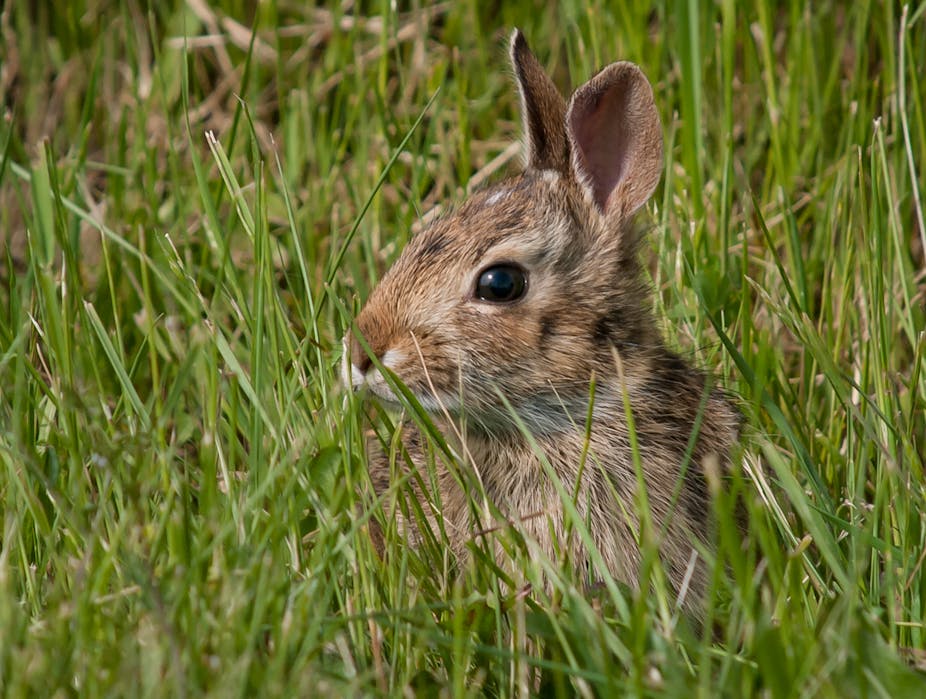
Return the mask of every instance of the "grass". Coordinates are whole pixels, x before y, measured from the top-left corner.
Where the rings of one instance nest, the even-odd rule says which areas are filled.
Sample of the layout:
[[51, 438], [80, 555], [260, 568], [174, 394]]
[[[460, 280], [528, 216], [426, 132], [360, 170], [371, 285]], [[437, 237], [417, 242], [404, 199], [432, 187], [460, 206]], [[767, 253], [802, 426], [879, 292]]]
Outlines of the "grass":
[[[314, 9], [285, 1], [7, 3], [0, 12], [0, 254], [0, 686], [8, 696], [521, 694], [541, 686], [550, 695], [919, 697], [926, 667], [926, 447], [926, 228], [923, 224], [926, 159], [926, 5], [879, 2], [618, 2], [562, 3], [546, 11], [524, 3], [451, 3], [395, 10], [387, 2]], [[516, 170], [517, 114], [503, 40], [518, 25], [561, 86], [575, 85], [611, 59], [636, 60], [653, 80], [667, 140], [667, 172], [647, 215], [655, 222], [648, 249], [659, 314], [671, 343], [722, 379], [747, 417], [740, 489], [750, 518], [745, 539], [730, 524], [731, 496], [717, 493], [717, 563], [708, 624], [698, 630], [658, 595], [611, 586], [599, 595], [577, 595], [577, 574], [512, 549], [529, 576], [546, 567], [556, 582], [550, 596], [511, 593], [488, 559], [457, 576], [438, 541], [416, 553], [390, 535], [385, 562], [374, 554], [365, 525], [382, 513], [365, 480], [363, 434], [369, 415], [388, 444], [391, 418], [344, 394], [337, 379], [341, 336], [350, 318], [428, 210], [462, 197], [463, 188]]]

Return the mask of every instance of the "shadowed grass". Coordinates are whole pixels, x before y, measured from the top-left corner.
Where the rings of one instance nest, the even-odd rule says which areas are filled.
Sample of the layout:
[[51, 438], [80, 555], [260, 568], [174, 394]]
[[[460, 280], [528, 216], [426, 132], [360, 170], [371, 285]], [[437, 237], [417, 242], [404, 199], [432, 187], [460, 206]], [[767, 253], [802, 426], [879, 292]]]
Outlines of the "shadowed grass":
[[[402, 693], [519, 696], [539, 688], [550, 695], [919, 696], [926, 664], [924, 436], [926, 432], [926, 231], [924, 227], [926, 5], [863, 2], [566, 2], [548, 10], [522, 4], [451, 3], [395, 9], [388, 3], [310, 8], [281, 2], [7, 3], [0, 19], [0, 688], [18, 695], [397, 695]], [[654, 223], [647, 248], [658, 315], [671, 344], [711, 371], [735, 394], [745, 417], [742, 468], [713, 490], [717, 547], [706, 623], [698, 629], [660, 593], [658, 558], [652, 555], [639, 593], [612, 582], [582, 594], [585, 572], [541, 557], [514, 531], [495, 532], [530, 594], [473, 537], [473, 564], [460, 574], [436, 530], [416, 551], [405, 544], [366, 482], [365, 429], [400, 462], [395, 421], [416, 421], [431, 438], [433, 459], [448, 459], [447, 447], [422, 410], [392, 416], [341, 391], [340, 339], [360, 304], [430, 210], [461, 200], [465, 188], [515, 171], [516, 99], [504, 57], [506, 33], [519, 25], [561, 88], [572, 86], [612, 59], [636, 60], [653, 82], [666, 133], [666, 174], [648, 213]], [[424, 515], [399, 478], [387, 495], [411, 518]], [[386, 550], [380, 560], [367, 534], [371, 517], [382, 523]], [[485, 516], [477, 485], [462, 471], [475, 513]], [[745, 538], [734, 524], [740, 498], [750, 525]], [[572, 535], [582, 537], [585, 525], [574, 511]]]

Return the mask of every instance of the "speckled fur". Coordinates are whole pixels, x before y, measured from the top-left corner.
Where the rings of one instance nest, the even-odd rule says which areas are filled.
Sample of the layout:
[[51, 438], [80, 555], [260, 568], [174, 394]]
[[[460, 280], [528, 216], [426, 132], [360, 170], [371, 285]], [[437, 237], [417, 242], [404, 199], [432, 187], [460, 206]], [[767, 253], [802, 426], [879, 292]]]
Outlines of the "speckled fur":
[[[738, 416], [720, 391], [706, 387], [706, 377], [665, 347], [649, 310], [652, 306], [638, 260], [638, 236], [631, 217], [653, 192], [662, 170], [661, 128], [648, 82], [634, 65], [613, 63], [578, 90], [567, 106], [516, 31], [512, 41], [512, 57], [522, 100], [528, 155], [524, 173], [478, 193], [414, 238], [370, 297], [354, 328], [430, 411], [461, 457], [461, 467], [514, 527], [554, 559], [567, 548], [574, 564], [592, 569], [575, 535], [567, 542], [563, 504], [537, 456], [497, 394], [505, 396], [536, 441], [568, 492], [577, 492], [577, 506], [611, 575], [629, 584], [637, 585], [641, 554], [638, 543], [637, 483], [622, 391], [629, 395], [650, 510], [657, 527], [668, 526], [658, 549], [676, 591], [687, 577], [688, 601], [699, 599], [706, 583], [704, 566], [691, 555], [696, 540], [708, 546], [709, 503], [703, 465], [711, 460], [724, 465], [737, 434]], [[468, 543], [495, 522], [475, 520], [475, 512], [457, 477], [437, 459], [436, 480], [443, 528], [455, 553], [465, 557]], [[479, 272], [499, 262], [517, 263], [529, 273], [525, 297], [511, 304], [491, 304], [474, 298], [473, 291]], [[383, 399], [394, 398], [355, 335], [346, 338], [345, 373], [355, 386], [364, 382]], [[371, 454], [370, 476], [378, 494], [389, 488], [393, 476], [385, 453]], [[424, 483], [429, 483], [420, 435], [407, 426], [402, 440]], [[580, 474], [592, 377], [596, 384], [587, 463]], [[701, 427], [691, 461], [683, 475], [684, 455], [700, 410]], [[416, 478], [410, 485], [437, 532], [438, 522]], [[601, 158], [608, 147], [622, 159], [613, 167]], [[414, 544], [420, 534], [412, 524], [400, 522]], [[621, 123], [602, 125], [612, 111], [626, 117]], [[682, 477], [678, 504], [670, 501]]]

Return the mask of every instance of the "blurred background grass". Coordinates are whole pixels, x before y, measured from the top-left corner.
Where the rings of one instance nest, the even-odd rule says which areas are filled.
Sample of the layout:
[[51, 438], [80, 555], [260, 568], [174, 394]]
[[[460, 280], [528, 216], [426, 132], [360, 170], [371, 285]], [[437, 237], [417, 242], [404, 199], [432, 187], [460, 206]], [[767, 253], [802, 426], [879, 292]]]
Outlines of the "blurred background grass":
[[[667, 2], [356, 4], [315, 7], [289, 1], [6, 2], [0, 15], [0, 685], [8, 695], [364, 694], [423, 693], [517, 695], [540, 688], [551, 695], [919, 696], [925, 663], [924, 312], [924, 5], [883, 2]], [[744, 493], [751, 520], [746, 542], [722, 521], [709, 624], [698, 630], [646, 593], [622, 592], [626, 600], [582, 596], [565, 573], [551, 598], [509, 595], [485, 561], [460, 580], [439, 549], [414, 553], [393, 541], [382, 563], [369, 547], [365, 518], [382, 514], [364, 486], [363, 405], [344, 397], [336, 379], [342, 329], [420, 222], [478, 185], [517, 170], [519, 123], [505, 50], [511, 27], [519, 26], [564, 91], [610, 60], [633, 59], [652, 79], [665, 126], [668, 167], [648, 215], [656, 222], [648, 249], [659, 314], [671, 343], [724, 379], [747, 417]]]

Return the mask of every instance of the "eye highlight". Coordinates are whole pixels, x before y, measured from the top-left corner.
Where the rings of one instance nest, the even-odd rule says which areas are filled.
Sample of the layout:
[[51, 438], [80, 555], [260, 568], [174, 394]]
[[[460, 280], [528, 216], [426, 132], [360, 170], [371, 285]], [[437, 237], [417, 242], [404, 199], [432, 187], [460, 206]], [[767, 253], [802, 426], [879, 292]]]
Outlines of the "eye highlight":
[[527, 285], [526, 272], [521, 268], [512, 264], [498, 264], [487, 268], [481, 272], [477, 280], [475, 291], [475, 296], [481, 300], [496, 303], [505, 303], [512, 302], [520, 298], [525, 293]]

